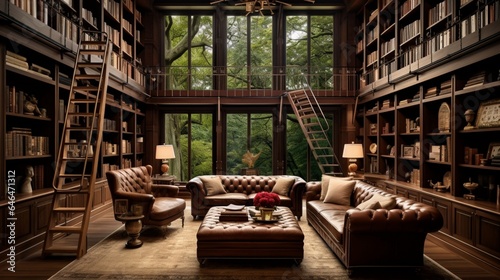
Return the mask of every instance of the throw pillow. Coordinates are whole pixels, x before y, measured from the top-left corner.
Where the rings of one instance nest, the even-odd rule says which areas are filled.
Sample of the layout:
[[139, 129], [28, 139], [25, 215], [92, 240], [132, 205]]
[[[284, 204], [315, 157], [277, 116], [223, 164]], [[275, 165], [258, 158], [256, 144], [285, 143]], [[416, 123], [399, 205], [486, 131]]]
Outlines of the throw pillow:
[[203, 183], [206, 190], [207, 196], [215, 195], [220, 194], [224, 194], [227, 192], [222, 184], [221, 179], [217, 176], [200, 176], [200, 178]]
[[356, 208], [360, 209], [361, 210], [370, 209], [374, 210], [382, 208], [379, 202], [380, 201], [373, 201], [370, 199], [364, 202], [359, 204]]
[[330, 180], [331, 179], [338, 180], [349, 181], [353, 179], [350, 177], [337, 177], [323, 174], [322, 176], [321, 183], [321, 191], [320, 200], [324, 200], [327, 192]]
[[[396, 204], [396, 202], [395, 198], [391, 197], [384, 196], [377, 193], [375, 193], [371, 198], [364, 202], [359, 204], [356, 208], [361, 209], [359, 210], [368, 209], [378, 209], [380, 208], [389, 210], [393, 208]], [[372, 205], [375, 203], [376, 203], [380, 204], [378, 208], [370, 208], [367, 206]]]
[[290, 189], [295, 181], [295, 178], [291, 177], [279, 177], [276, 181], [275, 185], [273, 187], [272, 191], [273, 193], [277, 193], [278, 195], [287, 196]]
[[326, 203], [332, 203], [342, 205], [350, 205], [350, 198], [354, 188], [356, 181], [350, 180], [351, 181], [339, 180], [330, 180], [327, 193], [323, 202]]

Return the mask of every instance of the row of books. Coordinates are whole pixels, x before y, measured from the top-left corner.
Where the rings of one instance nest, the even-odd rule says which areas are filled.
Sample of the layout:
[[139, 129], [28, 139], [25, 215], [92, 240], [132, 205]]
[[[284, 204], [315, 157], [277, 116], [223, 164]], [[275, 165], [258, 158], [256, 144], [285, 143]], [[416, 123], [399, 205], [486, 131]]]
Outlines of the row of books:
[[108, 163], [103, 163], [102, 166], [102, 176], [104, 177], [106, 173], [106, 172], [111, 171], [117, 170], [120, 169], [119, 165], [112, 164]]
[[392, 106], [392, 101], [391, 99], [387, 99], [383, 101], [382, 104], [381, 109], [385, 109], [393, 107]]
[[464, 164], [475, 165], [479, 165], [480, 163], [480, 159], [482, 159], [482, 154], [479, 154], [477, 148], [474, 148], [467, 146], [465, 147], [464, 148]]
[[451, 155], [450, 142], [451, 141], [450, 137], [446, 137], [446, 144], [441, 145], [433, 144], [430, 145], [429, 154], [429, 160], [433, 160], [443, 162], [451, 162]]
[[451, 44], [452, 37], [452, 33], [451, 29], [447, 29], [442, 32], [438, 34], [426, 42], [426, 54], [429, 55], [433, 53], [446, 47]]
[[422, 53], [421, 50], [422, 46], [421, 45], [417, 45], [417, 46], [410, 48], [399, 56], [399, 62], [400, 68], [402, 68], [416, 61], [421, 58]]
[[13, 113], [17, 113], [22, 114], [24, 111], [24, 107], [25, 93], [22, 91], [16, 90], [16, 88], [13, 84], [13, 86], [7, 86], [8, 101], [7, 108], [7, 112]]
[[452, 11], [453, 4], [452, 0], [446, 0], [444, 1], [439, 3], [434, 7], [430, 9], [429, 10], [429, 25], [431, 25], [435, 23], [449, 15]]
[[418, 169], [414, 168], [413, 170], [408, 173], [410, 173], [410, 177], [408, 181], [410, 183], [415, 185], [420, 186], [420, 169]]
[[383, 56], [386, 54], [395, 50], [395, 38], [391, 38], [389, 41], [383, 42], [382, 42], [380, 46], [381, 50], [381, 55]]
[[121, 152], [125, 154], [127, 153], [131, 153], [133, 152], [132, 150], [132, 146], [130, 141], [128, 140], [122, 139], [121, 142]]
[[405, 118], [405, 133], [419, 132], [419, 124], [417, 120], [418, 119], [415, 119]]
[[490, 161], [490, 165], [493, 166], [500, 167], [500, 156], [493, 156]]
[[377, 61], [378, 51], [374, 51], [368, 54], [367, 55], [366, 60], [366, 64], [369, 65]]
[[14, 127], [9, 131], [7, 131], [5, 140], [6, 144], [5, 151], [6, 151], [5, 156], [10, 157], [31, 156], [48, 155], [50, 154], [49, 145], [49, 137], [43, 136], [33, 136], [30, 128], [24, 128]]
[[420, 4], [420, 0], [406, 0], [400, 7], [400, 14], [403, 16], [414, 8]]
[[420, 19], [418, 19], [403, 27], [400, 32], [400, 42], [404, 42], [416, 36], [421, 33]]

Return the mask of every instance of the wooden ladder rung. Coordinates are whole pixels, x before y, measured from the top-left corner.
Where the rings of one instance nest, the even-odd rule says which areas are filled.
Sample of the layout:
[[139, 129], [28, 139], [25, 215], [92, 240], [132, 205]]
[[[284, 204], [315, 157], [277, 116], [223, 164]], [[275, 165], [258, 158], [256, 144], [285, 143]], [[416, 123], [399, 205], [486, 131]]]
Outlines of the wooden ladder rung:
[[103, 67], [102, 62], [79, 62], [77, 65], [77, 67], [94, 68], [101, 68]]
[[90, 79], [99, 80], [100, 76], [99, 74], [77, 74], [79, 75], [75, 75], [75, 79], [79, 80], [86, 79], [84, 80]]
[[57, 232], [73, 234], [78, 234], [82, 233], [82, 228], [79, 226], [66, 226], [58, 225], [54, 227], [50, 229], [48, 229], [52, 232]]
[[58, 208], [54, 208], [53, 211], [63, 213], [70, 213], [85, 212], [86, 210], [86, 208], [84, 207], [56, 207]]

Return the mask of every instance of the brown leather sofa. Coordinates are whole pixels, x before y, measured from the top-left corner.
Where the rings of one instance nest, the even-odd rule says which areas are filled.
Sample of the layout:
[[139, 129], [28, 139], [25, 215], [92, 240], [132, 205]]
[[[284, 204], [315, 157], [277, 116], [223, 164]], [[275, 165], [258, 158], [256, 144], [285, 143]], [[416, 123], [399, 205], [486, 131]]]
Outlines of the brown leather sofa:
[[116, 199], [127, 199], [130, 212], [132, 205], [142, 205], [144, 218], [142, 220], [143, 225], [163, 226], [168, 225], [173, 221], [180, 218], [182, 219], [182, 226], [184, 226], [184, 211], [186, 207], [185, 199], [177, 198], [179, 190], [177, 186], [167, 185], [158, 185], [152, 184], [151, 173], [152, 175], [152, 165], [128, 168], [107, 172], [106, 175], [114, 206]]
[[207, 188], [201, 178], [208, 176], [198, 176], [191, 179], [185, 186], [191, 194], [191, 213], [194, 219], [200, 216], [205, 216], [209, 209], [213, 206], [225, 206], [230, 204], [245, 205], [253, 205], [253, 199], [256, 193], [263, 191], [271, 192], [277, 181], [280, 177], [293, 178], [293, 183], [285, 195], [280, 194], [281, 206], [287, 206], [299, 221], [302, 214], [302, 209], [303, 205], [302, 200], [305, 189], [306, 182], [301, 178], [297, 176], [278, 175], [264, 176], [232, 175], [210, 175], [220, 181], [226, 193], [212, 195], [208, 195]]
[[[350, 272], [356, 267], [377, 267], [381, 266], [404, 267], [419, 267], [423, 266], [424, 243], [427, 233], [437, 231], [443, 226], [443, 219], [439, 211], [434, 207], [402, 197], [390, 194], [378, 188], [361, 181], [356, 181], [350, 199], [350, 205], [339, 205], [320, 201], [321, 187], [321, 182], [315, 182], [306, 183], [306, 208], [308, 224], [313, 227]], [[396, 201], [396, 205], [391, 210], [383, 209], [368, 209], [360, 210], [356, 208], [361, 203], [371, 198], [375, 193], [389, 197], [393, 197]]]

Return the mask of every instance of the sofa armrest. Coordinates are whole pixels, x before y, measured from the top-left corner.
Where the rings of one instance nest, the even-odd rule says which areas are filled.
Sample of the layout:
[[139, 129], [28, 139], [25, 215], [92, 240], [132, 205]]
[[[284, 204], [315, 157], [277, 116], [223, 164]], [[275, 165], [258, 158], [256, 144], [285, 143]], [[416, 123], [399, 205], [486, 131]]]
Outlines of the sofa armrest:
[[321, 195], [321, 181], [311, 181], [306, 183], [306, 191], [305, 195], [306, 197], [306, 201], [317, 200], [319, 200]]
[[203, 197], [207, 195], [206, 194], [203, 182], [202, 181], [199, 177], [193, 177], [186, 185], [186, 189], [192, 194], [199, 194], [203, 196]]
[[179, 192], [179, 187], [174, 185], [154, 184], [152, 184], [152, 190], [151, 190], [154, 197], [177, 197], [177, 196]]
[[345, 215], [344, 229], [346, 233], [359, 232], [434, 232], [439, 230], [443, 225], [443, 219], [441, 213], [434, 207], [419, 203], [418, 207], [411, 209], [394, 209], [388, 210], [384, 209], [370, 210], [349, 209]]

